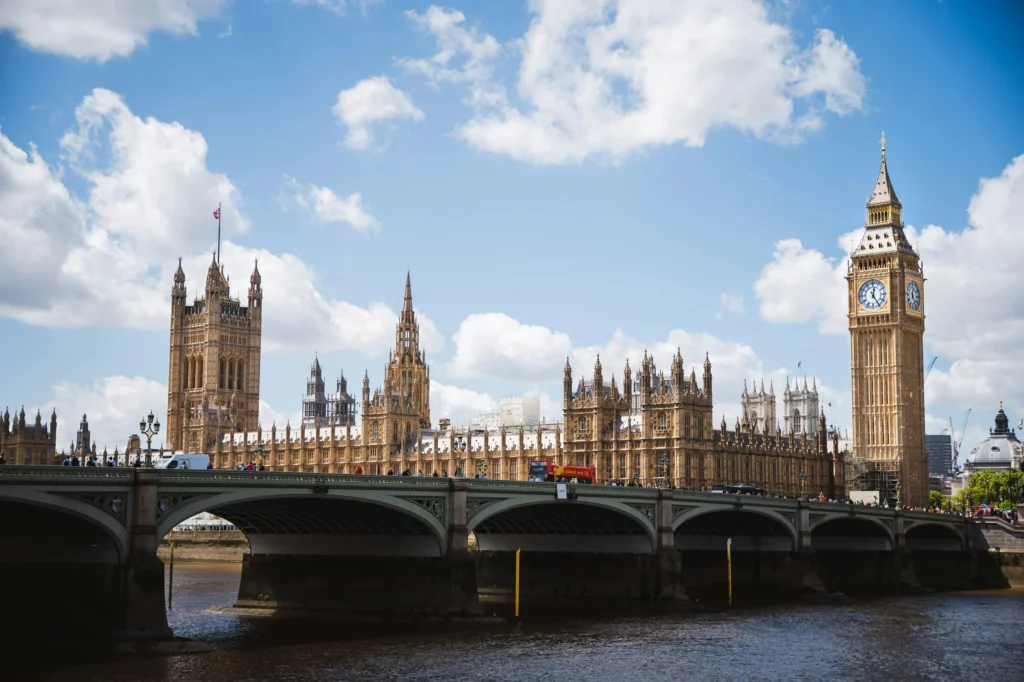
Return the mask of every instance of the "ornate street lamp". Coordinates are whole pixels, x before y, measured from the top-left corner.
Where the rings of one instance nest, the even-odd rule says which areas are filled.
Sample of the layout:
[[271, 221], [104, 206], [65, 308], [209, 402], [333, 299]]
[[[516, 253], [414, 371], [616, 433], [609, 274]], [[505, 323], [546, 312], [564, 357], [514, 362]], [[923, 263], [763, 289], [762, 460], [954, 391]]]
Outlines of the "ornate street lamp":
[[669, 469], [670, 455], [666, 452], [662, 454], [661, 461], [662, 472], [661, 475], [663, 482], [662, 487], [666, 488], [669, 487], [669, 477], [670, 473]]
[[257, 461], [258, 465], [263, 465], [266, 454], [262, 441], [260, 441], [257, 446], [253, 454]]
[[800, 481], [801, 491], [801, 499], [806, 501], [806, 492], [805, 494], [806, 487], [806, 483], [807, 475], [802, 469], [798, 476]]
[[140, 431], [147, 439], [147, 449], [145, 463], [147, 468], [152, 466], [151, 453], [151, 442], [153, 437], [159, 433], [160, 428], [160, 424], [158, 420], [154, 421], [154, 416], [151, 410], [147, 417], [140, 421]]

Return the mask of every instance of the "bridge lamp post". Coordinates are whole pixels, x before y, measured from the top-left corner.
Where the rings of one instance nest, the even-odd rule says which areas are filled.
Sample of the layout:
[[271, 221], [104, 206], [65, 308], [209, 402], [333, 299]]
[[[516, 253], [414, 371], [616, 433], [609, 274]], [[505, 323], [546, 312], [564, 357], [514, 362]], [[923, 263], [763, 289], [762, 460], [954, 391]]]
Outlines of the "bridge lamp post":
[[151, 410], [147, 417], [140, 421], [140, 433], [145, 436], [147, 440], [147, 449], [145, 463], [146, 468], [153, 466], [151, 456], [152, 452], [151, 443], [153, 437], [159, 433], [160, 427], [159, 420], [155, 420]]
[[800, 481], [801, 491], [801, 499], [806, 501], [806, 482], [807, 476], [805, 471], [801, 470], [798, 476]]
[[261, 440], [258, 445], [253, 454], [257, 461], [258, 465], [263, 465], [265, 459], [266, 453]]
[[669, 466], [670, 458], [667, 452], [661, 456], [662, 473], [661, 475], [664, 481], [662, 486], [666, 488], [669, 486]]

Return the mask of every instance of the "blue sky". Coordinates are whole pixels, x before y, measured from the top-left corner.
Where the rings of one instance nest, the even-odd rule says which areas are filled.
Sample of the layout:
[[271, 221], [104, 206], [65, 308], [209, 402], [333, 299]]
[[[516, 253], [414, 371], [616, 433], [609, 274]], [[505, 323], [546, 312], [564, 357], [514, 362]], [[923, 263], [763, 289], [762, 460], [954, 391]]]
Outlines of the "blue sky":
[[877, 173], [879, 136], [885, 129], [891, 174], [928, 277], [926, 355], [940, 357], [927, 383], [929, 433], [974, 407], [969, 446], [1004, 400], [1014, 424], [1024, 413], [1024, 307], [1013, 245], [1024, 235], [1024, 50], [1019, 41], [1024, 12], [1014, 3], [918, 2], [913, 3], [558, 1], [450, 4], [324, 0], [119, 0], [100, 13], [86, 1], [3, 0], [0, 8], [0, 354], [7, 359], [0, 403], [58, 409], [62, 443], [72, 440], [80, 413], [87, 410], [101, 445], [123, 445], [142, 413], [165, 413], [170, 275], [183, 255], [191, 297], [202, 283], [217, 230], [211, 212], [223, 200], [226, 269], [241, 294], [258, 256], [267, 294], [262, 375], [263, 424], [295, 418], [314, 351], [328, 372], [380, 381], [408, 266], [431, 360], [435, 415], [463, 419], [505, 394], [540, 391], [550, 418], [559, 414], [561, 366], [570, 354], [576, 374], [589, 374], [598, 351], [607, 372], [649, 348], [667, 369], [670, 350], [681, 345], [687, 369], [710, 351], [715, 368], [716, 419], [735, 420], [744, 376], [780, 383], [801, 365], [832, 403], [830, 422], [849, 426], [849, 342], [845, 327], [844, 253], [839, 240], [863, 224], [865, 201]]

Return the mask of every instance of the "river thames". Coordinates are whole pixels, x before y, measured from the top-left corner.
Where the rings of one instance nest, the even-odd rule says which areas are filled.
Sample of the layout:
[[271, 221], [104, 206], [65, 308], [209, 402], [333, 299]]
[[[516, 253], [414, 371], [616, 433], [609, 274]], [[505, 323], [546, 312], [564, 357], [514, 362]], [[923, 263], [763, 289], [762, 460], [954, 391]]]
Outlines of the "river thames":
[[330, 680], [645, 680], [886, 680], [983, 680], [987, 682], [1014, 682], [1024, 679], [1024, 653], [1020, 629], [1024, 619], [1024, 591], [1000, 591], [854, 600], [840, 596], [802, 603], [711, 612], [659, 614], [564, 620], [533, 623], [525, 612], [523, 626], [495, 625], [459, 629], [364, 626], [353, 632], [334, 622], [315, 623], [241, 617], [209, 609], [213, 606], [232, 604], [238, 584], [238, 564], [177, 564], [173, 606], [168, 618], [176, 635], [209, 642], [214, 649], [208, 653], [59, 666], [37, 671], [27, 679], [121, 682], [186, 680], [190, 682], [241, 680], [325, 681]]

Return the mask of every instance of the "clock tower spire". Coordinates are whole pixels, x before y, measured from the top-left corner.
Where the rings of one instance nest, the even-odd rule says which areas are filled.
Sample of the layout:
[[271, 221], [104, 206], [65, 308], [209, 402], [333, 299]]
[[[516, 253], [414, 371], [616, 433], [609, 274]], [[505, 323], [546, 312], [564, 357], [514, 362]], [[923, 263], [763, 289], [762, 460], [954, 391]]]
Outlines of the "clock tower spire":
[[924, 444], [923, 347], [924, 320], [923, 291], [924, 280], [919, 258], [904, 234], [901, 204], [894, 189], [887, 166], [885, 138], [882, 134], [880, 167], [874, 188], [867, 201], [865, 231], [851, 257], [847, 275], [849, 323], [851, 339], [851, 380], [853, 411], [853, 462], [856, 469], [851, 490], [878, 490], [881, 500], [913, 506], [928, 505], [928, 467]]

